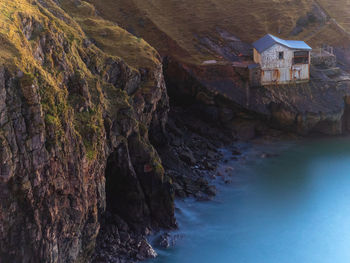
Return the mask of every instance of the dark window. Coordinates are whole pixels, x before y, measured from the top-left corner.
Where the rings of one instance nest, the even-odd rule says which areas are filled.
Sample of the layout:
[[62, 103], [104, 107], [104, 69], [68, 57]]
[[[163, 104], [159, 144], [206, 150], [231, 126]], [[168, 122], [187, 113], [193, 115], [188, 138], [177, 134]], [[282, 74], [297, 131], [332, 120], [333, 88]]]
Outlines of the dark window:
[[294, 52], [294, 56], [293, 63], [296, 64], [308, 64], [309, 62], [309, 52], [307, 51], [296, 51]]
[[284, 59], [284, 52], [279, 52], [279, 58], [280, 60]]

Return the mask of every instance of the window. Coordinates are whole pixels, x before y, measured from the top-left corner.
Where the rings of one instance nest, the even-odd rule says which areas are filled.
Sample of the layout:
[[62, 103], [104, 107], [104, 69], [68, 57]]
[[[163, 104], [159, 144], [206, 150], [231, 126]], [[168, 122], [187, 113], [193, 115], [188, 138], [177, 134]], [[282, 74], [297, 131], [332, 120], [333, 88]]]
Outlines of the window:
[[295, 51], [294, 54], [293, 64], [308, 64], [309, 62], [309, 52], [307, 51]]
[[284, 52], [279, 52], [279, 58], [280, 60], [284, 59]]

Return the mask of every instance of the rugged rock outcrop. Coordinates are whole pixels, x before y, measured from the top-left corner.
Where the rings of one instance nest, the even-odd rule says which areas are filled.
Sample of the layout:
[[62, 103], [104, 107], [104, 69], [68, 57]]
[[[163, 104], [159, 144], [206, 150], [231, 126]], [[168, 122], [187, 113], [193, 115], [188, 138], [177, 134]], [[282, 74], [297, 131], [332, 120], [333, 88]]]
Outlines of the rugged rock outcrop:
[[[156, 24], [150, 19], [138, 19], [137, 28], [143, 33], [150, 29], [149, 39], [165, 45], [158, 49], [168, 56], [168, 46], [177, 52], [165, 59], [165, 75], [173, 105], [187, 106], [188, 111], [175, 109], [168, 124], [169, 102], [161, 59], [157, 51], [140, 38], [129, 33], [116, 24], [114, 5], [104, 8], [102, 1], [58, 0], [3, 0], [0, 13], [0, 262], [119, 262], [140, 260], [156, 255], [144, 237], [155, 229], [175, 227], [173, 196], [194, 196], [202, 200], [214, 195], [215, 191], [201, 175], [210, 175], [221, 155], [215, 150], [217, 137], [227, 142], [235, 138], [248, 139], [268, 128], [262, 123], [269, 119], [271, 125], [305, 134], [315, 131], [330, 134], [339, 134], [350, 129], [349, 79], [344, 71], [313, 72], [315, 80], [321, 76], [322, 81], [313, 81], [309, 86], [249, 88], [245, 69], [232, 66], [231, 62], [250, 56], [249, 45], [223, 29], [209, 29], [217, 35], [206, 38], [204, 28], [201, 37], [191, 30], [186, 33], [186, 45], [182, 46], [166, 32], [152, 31]], [[133, 1], [121, 1], [123, 6], [136, 5], [138, 10], [146, 7], [140, 2], [141, 8]], [[222, 60], [211, 65], [202, 61], [208, 57]], [[130, 11], [118, 8], [126, 22]], [[224, 135], [218, 122], [232, 129]], [[194, 63], [183, 58], [192, 56]], [[216, 124], [209, 128], [208, 120]], [[193, 36], [197, 44], [190, 43]], [[160, 157], [164, 158], [164, 170]], [[236, 29], [243, 34], [242, 28]]]
[[[316, 133], [326, 135], [338, 135], [349, 132], [347, 119], [348, 97], [350, 93], [350, 75], [345, 71], [339, 68], [323, 68], [311, 67], [311, 83], [292, 85], [252, 87], [248, 84], [249, 77], [247, 68], [234, 68], [231, 64], [217, 65], [189, 65], [181, 63], [169, 57], [165, 62], [165, 75], [169, 92], [171, 98], [187, 97], [187, 100], [180, 100], [187, 104], [196, 102], [202, 104], [203, 111], [210, 119], [217, 120], [238, 132], [242, 129], [248, 131], [243, 127], [250, 121], [250, 130], [258, 130], [261, 122], [269, 123], [272, 127], [305, 135]], [[242, 121], [237, 122], [238, 118]]]
[[[9, 2], [5, 4], [8, 12], [13, 12], [13, 22], [8, 22], [7, 29], [11, 30], [11, 48], [2, 51], [11, 52], [15, 61], [3, 59], [0, 69], [0, 254], [0, 262], [88, 262], [93, 254], [102, 219], [107, 210], [109, 214], [120, 217], [127, 226], [128, 233], [143, 234], [153, 228], [175, 227], [173, 200], [174, 196], [171, 181], [165, 174], [159, 156], [149, 141], [149, 133], [161, 139], [169, 107], [161, 64], [156, 59], [153, 66], [145, 69], [134, 69], [117, 57], [106, 54], [90, 42], [78, 25], [52, 1], [22, 1], [16, 6]], [[150, 251], [149, 246], [144, 239], [140, 244], [136, 242], [131, 246], [147, 256]], [[7, 33], [1, 31], [2, 36]]]

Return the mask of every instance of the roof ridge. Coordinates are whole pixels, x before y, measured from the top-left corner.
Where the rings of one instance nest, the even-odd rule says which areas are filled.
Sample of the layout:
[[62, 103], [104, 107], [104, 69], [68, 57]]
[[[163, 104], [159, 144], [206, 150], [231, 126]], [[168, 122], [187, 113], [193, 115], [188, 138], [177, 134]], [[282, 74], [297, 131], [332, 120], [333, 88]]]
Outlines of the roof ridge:
[[253, 43], [253, 47], [257, 49], [260, 53], [264, 51], [272, 46], [277, 43], [278, 43], [291, 49], [312, 50], [312, 48], [303, 41], [301, 40], [285, 40], [271, 34], [266, 34], [266, 35], [255, 42]]

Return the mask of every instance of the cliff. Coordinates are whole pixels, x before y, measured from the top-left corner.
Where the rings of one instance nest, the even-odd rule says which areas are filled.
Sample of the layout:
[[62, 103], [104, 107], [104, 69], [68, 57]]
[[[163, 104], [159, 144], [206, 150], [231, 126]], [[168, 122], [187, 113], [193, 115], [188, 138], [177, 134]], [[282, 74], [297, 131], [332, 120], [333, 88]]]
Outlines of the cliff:
[[[119, 217], [128, 226], [119, 232], [130, 231], [137, 233], [146, 233], [150, 228], [175, 227], [172, 182], [165, 174], [159, 156], [149, 141], [150, 135], [161, 139], [169, 107], [162, 71], [162, 65], [156, 51], [147, 44], [118, 27], [98, 18], [89, 4], [79, 1], [67, 1], [71, 6], [79, 9], [81, 14], [85, 14], [92, 28], [96, 22], [89, 20], [90, 15], [97, 18], [98, 32], [103, 38], [105, 33], [116, 35], [125, 41], [115, 48], [123, 51], [131, 45], [135, 56], [139, 57], [143, 64], [135, 64], [130, 56], [123, 59], [115, 52], [98, 48], [82, 29], [77, 20], [62, 10], [61, 5], [53, 1], [36, 1], [2, 1], [0, 8], [1, 37], [0, 72], [0, 257], [2, 262], [87, 262], [93, 254], [101, 220], [106, 210]], [[132, 245], [136, 252], [149, 247], [144, 239], [141, 244]]]
[[214, 120], [239, 133], [242, 123], [244, 127], [247, 122], [251, 122], [250, 129], [251, 134], [261, 133], [261, 122], [274, 128], [303, 135], [317, 134], [326, 135], [339, 135], [349, 133], [348, 114], [350, 89], [350, 76], [348, 72], [340, 68], [322, 68], [318, 66], [311, 66], [311, 82], [302, 84], [278, 85], [252, 87], [248, 84], [249, 74], [247, 68], [234, 68], [231, 64], [211, 65], [188, 65], [168, 58], [165, 63], [165, 75], [167, 82], [168, 93], [172, 99], [188, 104], [200, 104], [208, 118]]
[[[216, 193], [202, 177], [215, 169], [215, 162], [220, 159], [218, 138], [228, 144], [234, 139], [249, 139], [259, 133], [267, 133], [271, 131], [267, 125], [304, 134], [318, 132], [335, 135], [350, 130], [349, 76], [345, 70], [350, 60], [349, 51], [343, 44], [349, 42], [344, 16], [339, 23], [330, 19], [339, 11], [325, 1], [276, 1], [272, 9], [267, 0], [259, 0], [254, 7], [249, 1], [146, 1], [130, 0], [126, 1], [34, 0], [2, 0], [0, 6], [0, 262], [73, 262], [142, 260], [156, 255], [144, 236], [162, 228], [170, 229], [176, 227], [174, 216], [174, 195], [182, 197], [190, 195], [202, 200]], [[268, 31], [285, 36], [294, 36], [317, 45], [323, 41], [335, 45], [344, 66], [336, 71], [315, 69], [312, 82], [308, 85], [258, 88], [249, 87], [245, 70], [232, 64], [248, 61], [251, 55], [250, 43]]]

